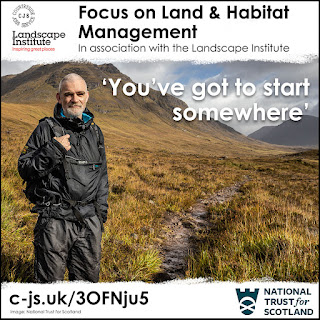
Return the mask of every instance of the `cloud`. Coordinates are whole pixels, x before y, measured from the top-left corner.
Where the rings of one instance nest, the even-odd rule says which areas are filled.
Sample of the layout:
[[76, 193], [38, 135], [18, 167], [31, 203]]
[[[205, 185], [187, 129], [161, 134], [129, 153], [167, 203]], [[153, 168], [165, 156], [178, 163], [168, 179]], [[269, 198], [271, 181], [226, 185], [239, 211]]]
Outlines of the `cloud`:
[[114, 65], [123, 73], [129, 76], [134, 82], [149, 83], [151, 84], [152, 78], [156, 78], [156, 82], [159, 82], [163, 84], [168, 82], [172, 83], [176, 82], [180, 75], [180, 73], [177, 69], [177, 63], [173, 62], [155, 62], [133, 63], [119, 63], [115, 62]]
[[[229, 84], [227, 97], [220, 96], [212, 97], [207, 94], [206, 98], [202, 101], [196, 102], [192, 97], [192, 92], [191, 87], [198, 79], [190, 78], [183, 97], [182, 98], [188, 105], [197, 109], [201, 107], [214, 107], [220, 109], [224, 107], [235, 108], [243, 108], [247, 109], [253, 107], [253, 103], [257, 103], [258, 107], [262, 107], [267, 110], [272, 107], [282, 108], [286, 107], [290, 108], [294, 107], [298, 107], [303, 110], [303, 114], [314, 115], [318, 115], [318, 80], [318, 60], [305, 64], [274, 63], [270, 62], [261, 62], [253, 61], [241, 62], [223, 63], [218, 65], [222, 70], [219, 74], [208, 78], [204, 81], [207, 85], [212, 82], [221, 83], [223, 78], [227, 79]], [[291, 97], [286, 97], [282, 95], [267, 97], [263, 95], [264, 90], [263, 86], [266, 81], [273, 83], [275, 78], [278, 78], [280, 83], [289, 82], [294, 83], [299, 82], [303, 82], [305, 78], [308, 78], [310, 85], [308, 95], [304, 95], [303, 91], [298, 95]], [[265, 125], [278, 125], [283, 121], [273, 122], [269, 121], [261, 122], [233, 120], [225, 123], [231, 126], [236, 130], [244, 134], [249, 134]], [[244, 95], [238, 96], [235, 95], [235, 88], [234, 84], [237, 78], [240, 78], [242, 83], [251, 82], [256, 86], [256, 92], [252, 98]], [[309, 106], [308, 110], [303, 109], [306, 102]]]
[[2, 60], [1, 63], [1, 76], [9, 75], [13, 74], [17, 74], [22, 72], [30, 68], [32, 65], [37, 64], [37, 63], [30, 61], [14, 61]]

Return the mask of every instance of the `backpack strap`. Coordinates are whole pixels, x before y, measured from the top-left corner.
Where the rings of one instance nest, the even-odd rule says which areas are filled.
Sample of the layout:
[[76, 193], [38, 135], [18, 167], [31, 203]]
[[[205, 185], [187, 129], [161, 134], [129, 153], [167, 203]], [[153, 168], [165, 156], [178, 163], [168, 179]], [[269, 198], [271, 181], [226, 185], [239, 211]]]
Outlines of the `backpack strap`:
[[64, 129], [58, 121], [55, 118], [49, 117], [44, 118], [44, 119], [49, 125], [53, 132], [56, 137], [58, 137], [62, 136], [66, 134]]
[[[90, 128], [95, 132], [97, 139], [98, 145], [98, 149], [100, 154], [100, 158], [102, 162], [103, 160], [103, 153], [104, 147], [97, 125], [93, 122], [92, 121]], [[104, 228], [103, 223], [102, 213], [100, 209], [100, 207], [96, 199], [93, 202], [94, 206], [96, 210], [96, 213], [99, 219], [101, 225], [101, 229], [102, 233], [104, 232]]]
[[[59, 137], [64, 135], [66, 134], [65, 130], [58, 121], [55, 118], [49, 117], [44, 118], [44, 119], [49, 125], [55, 136], [55, 137]], [[65, 175], [68, 180], [69, 177], [69, 170], [67, 162], [65, 157], [63, 157], [62, 161], [65, 173]]]
[[90, 126], [90, 128], [96, 136], [97, 138], [98, 150], [100, 154], [101, 162], [103, 158], [103, 152], [104, 146], [102, 142], [101, 136], [98, 129], [97, 125], [93, 122], [92, 122]]

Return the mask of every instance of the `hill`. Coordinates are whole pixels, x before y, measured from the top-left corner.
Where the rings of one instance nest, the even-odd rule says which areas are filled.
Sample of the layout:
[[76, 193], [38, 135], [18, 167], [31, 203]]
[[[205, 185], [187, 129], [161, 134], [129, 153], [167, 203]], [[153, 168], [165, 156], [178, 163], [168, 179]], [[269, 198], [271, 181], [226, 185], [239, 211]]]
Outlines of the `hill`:
[[258, 140], [262, 140], [264, 136], [265, 136], [271, 132], [273, 130], [274, 126], [264, 126], [262, 127], [256, 131], [248, 135], [250, 138]]
[[305, 115], [300, 121], [296, 122], [288, 120], [277, 126], [267, 126], [263, 127], [249, 135], [248, 137], [266, 142], [273, 144], [283, 145], [290, 146], [300, 146], [317, 147], [319, 144], [319, 118], [311, 116]]
[[[31, 134], [31, 127], [37, 124], [37, 120], [44, 116], [51, 116], [60, 79], [65, 75], [72, 72], [80, 74], [87, 82], [90, 93], [88, 108], [95, 114], [97, 122], [106, 135], [106, 141], [110, 147], [139, 148], [150, 150], [163, 150], [187, 154], [226, 155], [231, 156], [260, 154], [265, 155], [290, 152], [292, 149], [277, 147], [258, 141], [250, 139], [217, 121], [196, 121], [190, 122], [184, 121], [176, 122], [172, 120], [174, 107], [186, 108], [187, 106], [183, 101], [169, 94], [163, 96], [157, 91], [150, 89], [150, 94], [145, 97], [135, 94], [131, 98], [122, 93], [122, 86], [127, 82], [133, 82], [128, 76], [121, 73], [116, 67], [111, 64], [96, 65], [91, 63], [60, 62], [55, 64], [36, 65], [18, 75], [2, 77], [2, 95], [3, 109], [2, 116], [6, 127], [17, 126], [17, 115], [22, 114], [19, 118], [30, 128], [28, 133]], [[115, 81], [121, 77], [118, 95], [113, 97], [111, 86], [102, 86], [102, 78], [111, 78]], [[12, 114], [12, 109], [16, 109], [16, 114]]]

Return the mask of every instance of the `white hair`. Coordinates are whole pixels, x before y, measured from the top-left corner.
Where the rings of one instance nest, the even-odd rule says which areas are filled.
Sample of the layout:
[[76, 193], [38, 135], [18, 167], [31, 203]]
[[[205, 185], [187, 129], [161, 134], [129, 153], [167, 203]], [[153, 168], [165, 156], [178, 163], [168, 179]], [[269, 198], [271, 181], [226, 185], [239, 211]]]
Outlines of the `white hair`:
[[80, 80], [84, 81], [84, 82], [86, 85], [86, 91], [87, 89], [87, 85], [85, 80], [79, 75], [75, 73], [71, 73], [67, 75], [60, 81], [59, 86], [59, 93], [61, 93], [61, 90], [64, 82], [72, 81], [76, 80]]

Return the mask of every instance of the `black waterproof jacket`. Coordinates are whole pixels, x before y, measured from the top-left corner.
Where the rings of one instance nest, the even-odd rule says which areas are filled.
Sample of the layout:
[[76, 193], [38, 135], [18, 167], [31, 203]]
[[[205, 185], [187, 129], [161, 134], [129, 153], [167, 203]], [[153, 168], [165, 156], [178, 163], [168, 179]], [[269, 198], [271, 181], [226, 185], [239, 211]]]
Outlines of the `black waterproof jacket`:
[[[54, 117], [64, 129], [65, 133], [70, 135], [71, 150], [67, 151], [54, 137], [55, 135], [49, 124], [44, 119], [40, 120], [38, 125], [31, 135], [18, 160], [18, 171], [23, 180], [27, 182], [26, 194], [29, 200], [36, 205], [31, 211], [42, 214], [73, 221], [77, 220], [72, 208], [66, 200], [72, 200], [77, 201], [76, 208], [83, 218], [89, 217], [98, 213], [94, 204], [98, 205], [104, 223], [107, 218], [108, 178], [103, 136], [101, 129], [97, 127], [103, 149], [100, 153], [98, 148], [99, 142], [93, 126], [93, 114], [87, 109], [83, 112], [87, 115], [83, 118], [86, 122], [78, 118], [72, 119], [64, 117], [61, 113], [62, 108], [61, 104], [56, 104], [54, 111]], [[69, 159], [68, 172], [66, 175], [63, 163], [64, 159]], [[91, 164], [78, 165], [78, 161]]]

